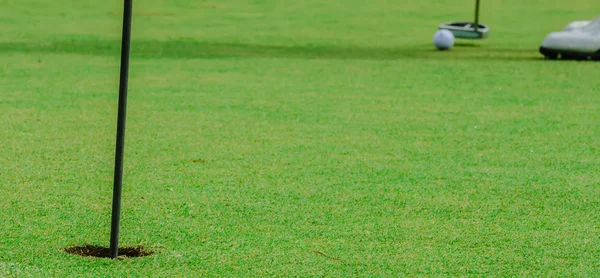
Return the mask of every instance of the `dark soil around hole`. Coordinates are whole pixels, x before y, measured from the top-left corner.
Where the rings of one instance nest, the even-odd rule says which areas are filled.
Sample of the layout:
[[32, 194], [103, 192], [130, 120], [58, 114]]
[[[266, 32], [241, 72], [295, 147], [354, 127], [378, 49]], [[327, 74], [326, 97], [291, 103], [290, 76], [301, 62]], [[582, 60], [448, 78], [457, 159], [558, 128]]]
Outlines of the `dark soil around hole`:
[[[109, 248], [107, 247], [86, 244], [82, 246], [74, 246], [65, 248], [64, 251], [71, 254], [82, 256], [104, 258], [110, 258]], [[154, 253], [152, 250], [145, 249], [141, 246], [137, 246], [135, 247], [119, 247], [118, 254], [119, 258], [128, 257], [137, 257], [148, 256]]]

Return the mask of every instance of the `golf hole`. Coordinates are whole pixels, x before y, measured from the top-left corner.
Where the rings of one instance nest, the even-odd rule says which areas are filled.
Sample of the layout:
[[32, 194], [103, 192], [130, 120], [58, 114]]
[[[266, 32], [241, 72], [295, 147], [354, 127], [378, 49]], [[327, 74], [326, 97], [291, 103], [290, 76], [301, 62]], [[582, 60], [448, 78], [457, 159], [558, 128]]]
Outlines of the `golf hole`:
[[[92, 245], [87, 244], [82, 246], [74, 246], [65, 248], [64, 251], [70, 254], [87, 257], [110, 258], [109, 248], [104, 246]], [[152, 255], [154, 253], [152, 250], [146, 249], [142, 246], [137, 246], [135, 247], [119, 247], [118, 252], [118, 257], [123, 258], [140, 257]]]

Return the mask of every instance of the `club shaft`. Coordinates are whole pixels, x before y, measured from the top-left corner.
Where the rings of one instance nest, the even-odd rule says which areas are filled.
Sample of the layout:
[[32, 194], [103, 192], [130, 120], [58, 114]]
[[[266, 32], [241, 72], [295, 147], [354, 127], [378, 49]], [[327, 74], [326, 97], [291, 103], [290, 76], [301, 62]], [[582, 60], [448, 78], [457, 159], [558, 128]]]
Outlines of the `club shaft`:
[[126, 114], [127, 100], [128, 78], [130, 54], [131, 27], [132, 15], [132, 0], [124, 0], [124, 6], [122, 38], [120, 75], [118, 109], [117, 128], [115, 160], [113, 196], [110, 247], [110, 258], [118, 258], [118, 248], [121, 204], [123, 168], [123, 162], [125, 138]]
[[480, 0], [476, 0], [475, 15], [474, 27], [476, 32], [478, 31], [479, 23], [479, 14]]

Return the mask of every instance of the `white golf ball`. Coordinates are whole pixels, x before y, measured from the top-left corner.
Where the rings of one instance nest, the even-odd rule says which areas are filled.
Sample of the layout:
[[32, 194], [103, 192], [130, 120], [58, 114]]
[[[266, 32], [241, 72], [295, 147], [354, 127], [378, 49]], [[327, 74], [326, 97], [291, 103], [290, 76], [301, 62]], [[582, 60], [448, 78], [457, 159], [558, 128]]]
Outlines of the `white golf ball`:
[[443, 30], [439, 30], [434, 34], [433, 41], [435, 46], [440, 50], [446, 50], [451, 48], [454, 44], [454, 35], [449, 30], [441, 29]]

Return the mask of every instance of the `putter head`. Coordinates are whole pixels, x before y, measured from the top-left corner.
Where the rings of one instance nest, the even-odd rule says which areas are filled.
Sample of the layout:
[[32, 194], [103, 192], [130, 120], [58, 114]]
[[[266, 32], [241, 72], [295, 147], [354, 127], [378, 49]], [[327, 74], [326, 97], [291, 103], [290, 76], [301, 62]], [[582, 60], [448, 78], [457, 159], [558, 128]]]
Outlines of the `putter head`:
[[439, 25], [439, 29], [444, 29], [452, 32], [455, 38], [470, 39], [480, 39], [487, 38], [489, 31], [489, 26], [479, 23], [477, 30], [475, 27], [475, 23], [471, 22], [450, 22], [444, 23]]

